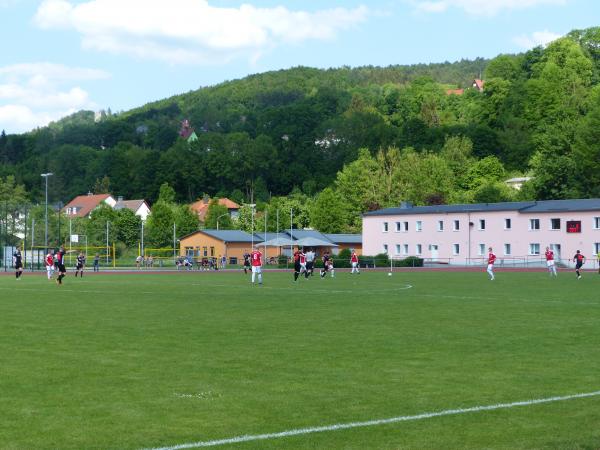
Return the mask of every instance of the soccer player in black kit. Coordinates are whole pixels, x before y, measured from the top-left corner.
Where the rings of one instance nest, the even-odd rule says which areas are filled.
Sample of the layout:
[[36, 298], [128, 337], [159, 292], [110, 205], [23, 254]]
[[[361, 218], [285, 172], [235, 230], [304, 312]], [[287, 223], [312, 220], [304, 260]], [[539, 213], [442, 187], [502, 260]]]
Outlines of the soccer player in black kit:
[[17, 247], [14, 252], [13, 255], [14, 262], [15, 274], [17, 280], [20, 279], [23, 269], [22, 257], [20, 249]]
[[85, 255], [81, 251], [80, 253], [77, 257], [77, 263], [75, 271], [75, 276], [76, 278], [79, 271], [80, 275], [81, 279], [83, 276], [83, 270], [85, 265], [86, 259]]
[[60, 285], [62, 284], [62, 280], [66, 275], [66, 269], [64, 263], [65, 248], [62, 245], [59, 250], [56, 254], [56, 259], [58, 268], [58, 272], [59, 274], [56, 280], [57, 284]]
[[581, 279], [581, 277], [580, 270], [586, 259], [585, 256], [580, 253], [580, 250], [577, 250], [575, 255], [574, 256], [573, 260], [575, 263], [575, 270], [577, 275], [577, 279]]

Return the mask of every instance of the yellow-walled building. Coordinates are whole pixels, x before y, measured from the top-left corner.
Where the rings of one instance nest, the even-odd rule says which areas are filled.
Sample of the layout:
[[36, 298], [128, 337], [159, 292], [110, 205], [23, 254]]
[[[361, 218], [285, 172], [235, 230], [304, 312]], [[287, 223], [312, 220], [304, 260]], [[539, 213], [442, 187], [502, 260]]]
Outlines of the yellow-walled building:
[[243, 263], [243, 257], [244, 253], [251, 253], [253, 244], [258, 245], [260, 250], [263, 254], [264, 262], [267, 263], [273, 258], [277, 257], [279, 253], [279, 249], [275, 247], [266, 247], [266, 249], [259, 246], [263, 239], [246, 232], [238, 230], [209, 230], [200, 230], [185, 236], [180, 239], [180, 256], [189, 258], [196, 262], [206, 258], [216, 258], [219, 262], [222, 256], [226, 256], [227, 264], [239, 264]]
[[[331, 251], [333, 255], [337, 255], [342, 250], [347, 248], [355, 250], [358, 255], [362, 255], [362, 234], [324, 234], [314, 230], [299, 230], [283, 231], [279, 233], [258, 233], [252, 234], [238, 230], [220, 230], [208, 229], [195, 232], [180, 238], [180, 256], [188, 258], [195, 263], [214, 257], [219, 263], [224, 255], [228, 265], [242, 264], [244, 253], [251, 253], [253, 244], [257, 245], [263, 256], [265, 264], [275, 264], [278, 256], [282, 255], [289, 256], [309, 237], [323, 242], [323, 246], [319, 245], [304, 245], [305, 250], [308, 246], [313, 249], [319, 258], [326, 251]], [[290, 239], [290, 244], [282, 247], [262, 246], [263, 241], [278, 240]]]

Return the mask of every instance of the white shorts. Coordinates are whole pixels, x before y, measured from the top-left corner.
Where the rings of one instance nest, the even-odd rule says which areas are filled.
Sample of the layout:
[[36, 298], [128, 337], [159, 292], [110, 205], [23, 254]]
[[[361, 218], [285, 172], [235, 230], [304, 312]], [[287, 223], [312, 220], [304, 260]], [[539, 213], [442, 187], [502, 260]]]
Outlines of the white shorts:
[[46, 266], [46, 269], [48, 273], [53, 273], [54, 271], [54, 266]]
[[358, 264], [358, 262], [353, 262], [351, 263], [352, 267], [353, 268], [357, 268]]
[[554, 260], [547, 260], [547, 267], [551, 267], [554, 266], [555, 263]]
[[488, 264], [487, 269], [487, 271], [493, 271], [493, 269], [494, 265], [492, 264]]
[[258, 273], [258, 274], [262, 273], [262, 267], [260, 266], [252, 266], [252, 273]]
[[300, 265], [301, 272], [303, 272], [307, 270], [306, 265], [306, 263], [303, 264], [302, 262]]

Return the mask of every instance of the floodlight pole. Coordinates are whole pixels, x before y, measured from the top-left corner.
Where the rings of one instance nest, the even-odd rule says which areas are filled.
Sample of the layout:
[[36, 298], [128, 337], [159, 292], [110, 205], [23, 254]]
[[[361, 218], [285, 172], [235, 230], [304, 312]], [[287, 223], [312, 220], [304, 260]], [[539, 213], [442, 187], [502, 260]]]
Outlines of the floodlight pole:
[[44, 173], [40, 175], [44, 178], [45, 178], [45, 242], [45, 247], [47, 250], [48, 246], [48, 178], [54, 174], [52, 173], [47, 172], [49, 173]]

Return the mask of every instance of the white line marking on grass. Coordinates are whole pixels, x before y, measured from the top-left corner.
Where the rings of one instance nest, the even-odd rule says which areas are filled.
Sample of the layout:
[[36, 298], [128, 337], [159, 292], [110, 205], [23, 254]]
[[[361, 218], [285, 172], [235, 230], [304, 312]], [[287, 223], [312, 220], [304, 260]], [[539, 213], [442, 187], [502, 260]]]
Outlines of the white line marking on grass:
[[[393, 288], [377, 289], [367, 289], [371, 293], [392, 292], [414, 288], [411, 284], [406, 284], [401, 286]], [[193, 283], [192, 286], [198, 286], [215, 288], [216, 287], [221, 287], [245, 289], [251, 289], [253, 286], [245, 285], [243, 286], [239, 285], [235, 286], [229, 285], [217, 285], [211, 284]], [[310, 292], [333, 293], [352, 293], [356, 292], [356, 289], [349, 289], [345, 290], [335, 289], [313, 289], [309, 288]], [[262, 286], [255, 289], [270, 290], [286, 290], [297, 291], [302, 288], [295, 286], [291, 287], [287, 286], [266, 286]]]
[[375, 426], [408, 421], [427, 419], [437, 417], [484, 411], [488, 411], [562, 401], [599, 396], [600, 391], [593, 392], [521, 401], [484, 406], [477, 406], [466, 408], [461, 408], [425, 413], [409, 416], [400, 416], [390, 418], [330, 425], [295, 429], [280, 432], [255, 435], [244, 435], [230, 438], [181, 444], [172, 446], [147, 449], [144, 450], [177, 450], [225, 445], [252, 441], [267, 440], [300, 435], [340, 430], [363, 427]]
[[[67, 292], [86, 293], [99, 294], [106, 295], [112, 293], [104, 290], [89, 290], [71, 289], [60, 287], [55, 288], [61, 292]], [[20, 287], [16, 288], [4, 287], [0, 287], [0, 290], [23, 291], [32, 291], [42, 293], [48, 293], [44, 288], [40, 286], [40, 288], [22, 288]], [[140, 294], [155, 294], [155, 292], [137, 292]], [[115, 291], [114, 295], [121, 294]]]

